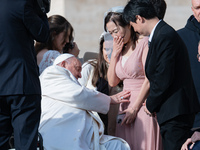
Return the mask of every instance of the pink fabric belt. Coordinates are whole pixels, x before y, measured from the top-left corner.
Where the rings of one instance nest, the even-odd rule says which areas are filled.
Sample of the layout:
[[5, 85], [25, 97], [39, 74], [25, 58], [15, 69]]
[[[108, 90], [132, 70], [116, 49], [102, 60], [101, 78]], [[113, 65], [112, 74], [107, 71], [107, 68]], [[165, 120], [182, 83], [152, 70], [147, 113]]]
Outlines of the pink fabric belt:
[[125, 79], [123, 82], [124, 86], [123, 90], [135, 91], [139, 91], [140, 90], [142, 85], [144, 81], [144, 78], [140, 78], [142, 79]]

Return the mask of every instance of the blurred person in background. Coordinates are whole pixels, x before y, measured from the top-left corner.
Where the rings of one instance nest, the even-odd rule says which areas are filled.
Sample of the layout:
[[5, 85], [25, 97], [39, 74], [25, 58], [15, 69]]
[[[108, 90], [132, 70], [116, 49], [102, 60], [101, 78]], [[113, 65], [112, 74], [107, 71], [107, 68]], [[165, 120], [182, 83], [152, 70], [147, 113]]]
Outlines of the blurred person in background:
[[73, 38], [72, 40], [66, 43], [63, 49], [63, 53], [68, 53], [73, 55], [78, 58], [81, 62], [83, 65], [84, 61], [83, 58], [79, 58], [79, 56], [80, 50], [76, 42], [75, 43]]
[[53, 15], [48, 18], [48, 20], [50, 31], [50, 36], [47, 42], [36, 42], [35, 47], [36, 52], [37, 56], [37, 63], [39, 67], [39, 70], [40, 74], [49, 66], [51, 66], [56, 57], [63, 53], [63, 49], [66, 43], [67, 43], [73, 39], [73, 28], [71, 25], [67, 20], [67, 19], [62, 16], [58, 15]]

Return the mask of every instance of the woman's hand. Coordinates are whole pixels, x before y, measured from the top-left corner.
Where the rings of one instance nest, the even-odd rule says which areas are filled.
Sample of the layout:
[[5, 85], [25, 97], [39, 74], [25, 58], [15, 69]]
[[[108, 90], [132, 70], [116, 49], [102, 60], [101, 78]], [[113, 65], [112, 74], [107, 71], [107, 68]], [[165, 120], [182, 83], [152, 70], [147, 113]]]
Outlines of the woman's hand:
[[113, 40], [113, 50], [112, 54], [115, 58], [119, 58], [118, 57], [122, 50], [124, 45], [123, 40], [123, 38], [121, 37], [115, 36]]
[[131, 102], [129, 101], [130, 93], [129, 91], [123, 91], [119, 93], [111, 96], [110, 95], [111, 101], [110, 103], [113, 104], [119, 104], [120, 103]]
[[156, 115], [156, 113], [150, 113], [146, 106], [146, 100], [143, 104], [144, 108], [144, 110], [148, 116], [149, 115], [151, 117], [155, 117]]
[[125, 116], [121, 124], [121, 125], [125, 124], [129, 124], [133, 123], [137, 115], [138, 110], [139, 109], [135, 108], [128, 107], [127, 109], [119, 113], [121, 114], [125, 113]]

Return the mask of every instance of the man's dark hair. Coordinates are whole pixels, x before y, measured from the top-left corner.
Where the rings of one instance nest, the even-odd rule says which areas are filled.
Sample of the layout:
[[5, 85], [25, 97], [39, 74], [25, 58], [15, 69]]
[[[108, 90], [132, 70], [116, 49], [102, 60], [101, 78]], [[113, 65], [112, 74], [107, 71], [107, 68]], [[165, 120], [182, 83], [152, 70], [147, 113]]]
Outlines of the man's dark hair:
[[146, 19], [151, 19], [158, 16], [157, 15], [157, 14], [155, 10], [151, 1], [149, 0], [132, 0], [128, 2], [124, 9], [123, 18], [125, 22], [130, 23], [130, 21], [132, 22], [136, 22], [136, 16], [139, 15], [142, 17], [144, 17]]
[[[166, 0], [149, 0], [153, 5], [154, 8], [158, 18], [161, 19], [163, 19], [164, 18], [167, 6], [166, 2], [164, 1]], [[142, 0], [129, 0], [132, 1], [144, 1]]]
[[164, 1], [166, 0], [150, 0], [152, 3], [157, 14], [157, 16], [159, 19], [163, 19], [164, 18], [167, 6], [166, 2]]

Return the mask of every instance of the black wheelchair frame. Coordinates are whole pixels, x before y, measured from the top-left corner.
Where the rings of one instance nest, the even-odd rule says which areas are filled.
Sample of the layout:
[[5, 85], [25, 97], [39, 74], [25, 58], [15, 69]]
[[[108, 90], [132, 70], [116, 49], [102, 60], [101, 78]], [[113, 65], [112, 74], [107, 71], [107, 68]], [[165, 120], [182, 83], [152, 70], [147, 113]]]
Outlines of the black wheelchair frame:
[[[37, 149], [40, 150], [44, 150], [43, 143], [43, 139], [41, 134], [39, 133], [38, 132], [38, 136]], [[15, 149], [14, 140], [14, 135], [12, 135], [9, 140], [9, 145], [10, 149]]]

